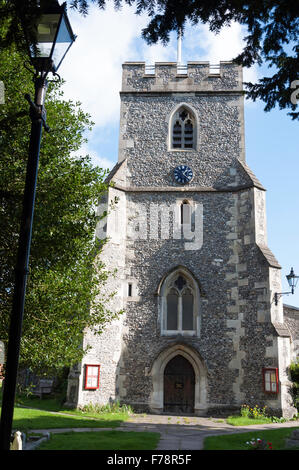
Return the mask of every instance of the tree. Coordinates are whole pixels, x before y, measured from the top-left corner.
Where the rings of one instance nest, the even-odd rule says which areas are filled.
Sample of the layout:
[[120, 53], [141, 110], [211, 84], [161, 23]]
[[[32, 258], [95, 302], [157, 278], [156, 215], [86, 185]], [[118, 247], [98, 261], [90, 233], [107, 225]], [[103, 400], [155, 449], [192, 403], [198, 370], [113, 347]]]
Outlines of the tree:
[[294, 407], [296, 407], [299, 412], [299, 359], [296, 359], [298, 360], [292, 362], [289, 367], [289, 371], [290, 379], [292, 383], [289, 390], [292, 398]]
[[[136, 14], [147, 13], [150, 18], [149, 24], [143, 31], [143, 36], [147, 43], [151, 44], [161, 40], [163, 44], [168, 44], [170, 32], [184, 30], [187, 21], [194, 25], [200, 22], [209, 25], [211, 31], [218, 33], [223, 26], [229, 26], [234, 20], [247, 28], [248, 34], [245, 38], [245, 46], [241, 54], [235, 58], [236, 63], [246, 67], [262, 63], [275, 70], [271, 77], [265, 76], [256, 83], [246, 83], [246, 96], [254, 100], [261, 99], [265, 104], [265, 111], [269, 111], [277, 106], [281, 109], [291, 109], [290, 116], [294, 119], [299, 119], [299, 114], [296, 110], [296, 100], [291, 99], [293, 91], [292, 84], [297, 80], [299, 67], [298, 24], [298, 0], [259, 0], [255, 1], [235, 0], [114, 0], [115, 7], [120, 8], [123, 3], [136, 6]], [[23, 44], [23, 38], [20, 26], [21, 20], [29, 29], [32, 36], [32, 23], [39, 13], [34, 0], [6, 0], [2, 9], [2, 14], [4, 18], [8, 11], [15, 11], [14, 19], [11, 23], [6, 40], [10, 41], [14, 37], [18, 44]], [[68, 4], [79, 11], [84, 15], [88, 14], [89, 3], [96, 3], [102, 10], [109, 0], [69, 0]], [[42, 9], [50, 0], [41, 0]]]
[[[97, 222], [96, 205], [108, 186], [104, 183], [105, 173], [102, 169], [93, 166], [89, 156], [72, 156], [81, 146], [84, 140], [84, 132], [92, 127], [91, 118], [80, 109], [80, 104], [64, 100], [60, 82], [50, 82], [46, 98], [47, 120], [51, 133], [43, 133], [41, 149], [30, 260], [30, 270], [27, 287], [21, 347], [20, 366], [29, 366], [36, 371], [54, 370], [78, 362], [84, 353], [82, 349], [82, 335], [85, 328], [89, 328], [99, 335], [106, 323], [116, 316], [105, 306], [108, 299], [101, 290], [110, 275], [98, 259], [99, 248], [94, 237]], [[24, 98], [24, 93], [33, 92], [32, 74], [24, 65], [24, 56], [12, 44], [0, 52], [0, 75], [5, 85], [5, 104], [0, 106], [0, 169], [1, 173], [0, 188], [0, 312], [0, 339], [7, 342], [8, 329], [14, 283], [14, 271], [17, 246], [31, 122], [28, 113], [28, 104]]]

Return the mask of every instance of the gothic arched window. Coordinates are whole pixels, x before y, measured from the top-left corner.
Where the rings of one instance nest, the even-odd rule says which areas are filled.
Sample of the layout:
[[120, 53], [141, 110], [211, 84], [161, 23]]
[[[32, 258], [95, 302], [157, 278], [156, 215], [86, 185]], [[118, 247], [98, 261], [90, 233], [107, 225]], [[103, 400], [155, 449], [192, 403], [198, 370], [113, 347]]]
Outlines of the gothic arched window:
[[171, 145], [173, 149], [190, 149], [195, 148], [195, 119], [193, 114], [190, 110], [183, 106], [173, 115], [171, 123], [171, 130], [172, 134], [171, 137], [172, 145]]
[[164, 282], [161, 289], [161, 308], [162, 306], [161, 324], [162, 334], [171, 334], [194, 335], [199, 334], [199, 290], [194, 279], [188, 274], [181, 270], [179, 270], [167, 277]]

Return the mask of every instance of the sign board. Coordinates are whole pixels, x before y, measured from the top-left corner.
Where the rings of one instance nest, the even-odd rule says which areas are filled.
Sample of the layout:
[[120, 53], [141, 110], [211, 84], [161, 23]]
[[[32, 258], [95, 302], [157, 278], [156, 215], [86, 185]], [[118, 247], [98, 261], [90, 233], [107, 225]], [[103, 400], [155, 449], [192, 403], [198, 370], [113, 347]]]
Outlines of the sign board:
[[263, 376], [264, 392], [269, 393], [273, 393], [277, 394], [278, 392], [278, 369], [276, 368], [263, 368]]
[[85, 368], [85, 384], [84, 388], [87, 390], [95, 390], [99, 388], [100, 369], [100, 365], [89, 364], [87, 365], [86, 363]]

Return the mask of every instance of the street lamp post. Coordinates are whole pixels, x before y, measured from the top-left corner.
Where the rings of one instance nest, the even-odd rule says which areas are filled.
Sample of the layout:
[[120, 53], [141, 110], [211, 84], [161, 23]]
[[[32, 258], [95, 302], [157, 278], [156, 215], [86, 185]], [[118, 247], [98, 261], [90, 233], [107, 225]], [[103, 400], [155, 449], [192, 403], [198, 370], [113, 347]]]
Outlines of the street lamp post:
[[48, 10], [42, 14], [37, 24], [35, 33], [37, 41], [36, 45], [28, 45], [30, 60], [36, 71], [34, 80], [35, 90], [34, 103], [28, 94], [24, 98], [30, 103], [31, 131], [23, 203], [19, 240], [15, 273], [15, 283], [9, 333], [2, 404], [0, 432], [0, 450], [10, 450], [10, 444], [18, 368], [27, 278], [28, 274], [33, 219], [41, 138], [43, 125], [47, 131], [46, 116], [44, 104], [47, 82], [46, 78], [49, 72], [56, 73], [65, 55], [75, 39], [66, 12], [66, 3], [60, 6], [55, 0]]
[[293, 294], [299, 278], [299, 276], [296, 276], [292, 267], [291, 270], [289, 274], [287, 275], [286, 276], [288, 283], [291, 289], [291, 291], [289, 292], [275, 293], [274, 296], [275, 305], [278, 305], [279, 298], [284, 295]]

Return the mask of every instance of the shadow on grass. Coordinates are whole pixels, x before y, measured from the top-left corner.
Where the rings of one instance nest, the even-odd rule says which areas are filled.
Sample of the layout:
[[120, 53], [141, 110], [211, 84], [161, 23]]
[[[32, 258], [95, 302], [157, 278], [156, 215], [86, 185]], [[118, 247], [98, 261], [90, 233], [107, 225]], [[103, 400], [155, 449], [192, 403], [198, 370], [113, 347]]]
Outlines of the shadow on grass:
[[82, 432], [75, 432], [59, 434], [52, 434], [49, 441], [42, 443], [40, 447], [36, 450], [152, 450], [156, 449], [160, 437], [160, 433], [144, 432], [107, 431], [101, 431], [99, 432], [90, 432], [86, 433]]

